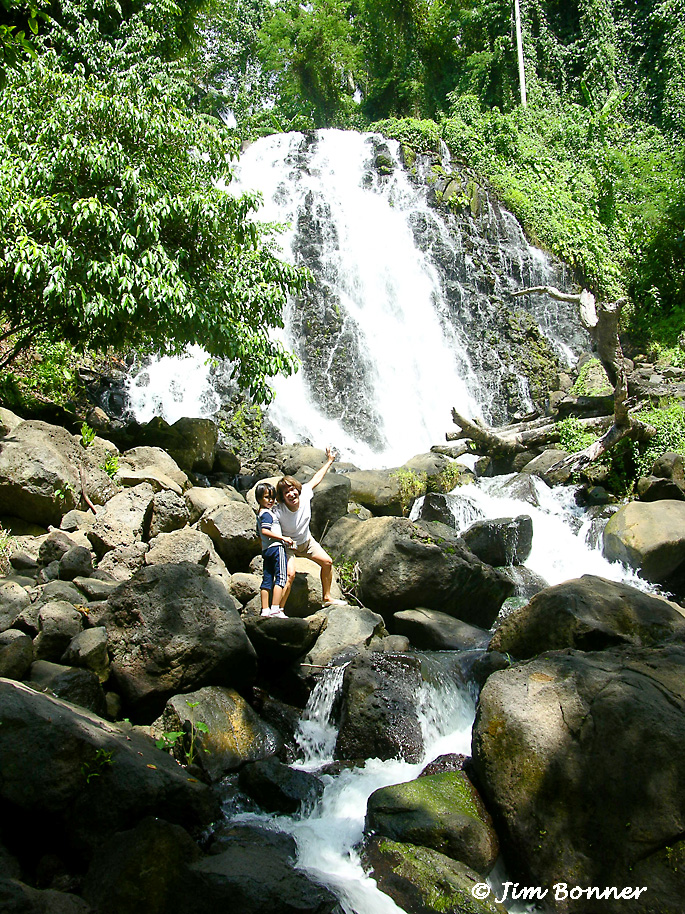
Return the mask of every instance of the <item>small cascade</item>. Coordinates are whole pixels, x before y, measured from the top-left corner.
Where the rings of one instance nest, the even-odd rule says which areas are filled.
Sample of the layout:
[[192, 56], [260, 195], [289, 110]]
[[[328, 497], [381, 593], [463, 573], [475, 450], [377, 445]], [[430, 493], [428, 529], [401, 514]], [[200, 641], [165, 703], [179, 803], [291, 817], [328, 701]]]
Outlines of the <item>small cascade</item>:
[[332, 714], [335, 701], [339, 694], [347, 663], [342, 665], [326, 668], [313, 690], [298, 725], [295, 740], [302, 754], [303, 760], [301, 767], [315, 767], [325, 760], [332, 758], [337, 736], [337, 729], [334, 723]]
[[[573, 487], [560, 486], [550, 489], [539, 477], [531, 476], [527, 478], [527, 491], [524, 499], [511, 492], [511, 484], [517, 479], [514, 475], [495, 477], [457, 488], [447, 497], [457, 532], [461, 533], [478, 520], [528, 515], [532, 517], [534, 530], [532, 551], [524, 566], [552, 586], [588, 573], [616, 581], [623, 581], [648, 592], [655, 589], [633, 571], [618, 563], [611, 563], [603, 557], [601, 550], [601, 537], [592, 522], [575, 502]], [[412, 510], [412, 517], [419, 516], [422, 500], [417, 500]]]

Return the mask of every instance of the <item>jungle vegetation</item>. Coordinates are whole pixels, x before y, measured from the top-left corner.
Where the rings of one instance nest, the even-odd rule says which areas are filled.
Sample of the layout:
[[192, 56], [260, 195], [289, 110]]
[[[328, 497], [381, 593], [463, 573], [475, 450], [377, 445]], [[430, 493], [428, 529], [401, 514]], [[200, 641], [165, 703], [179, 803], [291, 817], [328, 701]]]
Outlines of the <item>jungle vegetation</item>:
[[277, 261], [273, 228], [252, 221], [259, 201], [217, 191], [215, 180], [230, 182], [230, 164], [242, 141], [282, 130], [328, 127], [373, 129], [422, 149], [446, 142], [454, 158], [472, 168], [519, 218], [530, 238], [574, 267], [578, 281], [603, 299], [627, 298], [628, 329], [663, 358], [685, 365], [685, 0], [519, 0], [528, 104], [521, 104], [512, 0], [160, 0], [54, 0], [50, 3], [1, 0], [0, 94], [0, 313], [5, 359], [37, 340], [100, 349], [112, 346], [151, 350], [177, 349], [199, 340], [210, 353], [235, 359], [238, 380], [258, 398], [268, 399], [268, 375], [293, 370], [292, 358], [269, 339], [269, 329], [280, 324], [284, 296], [305, 278]]

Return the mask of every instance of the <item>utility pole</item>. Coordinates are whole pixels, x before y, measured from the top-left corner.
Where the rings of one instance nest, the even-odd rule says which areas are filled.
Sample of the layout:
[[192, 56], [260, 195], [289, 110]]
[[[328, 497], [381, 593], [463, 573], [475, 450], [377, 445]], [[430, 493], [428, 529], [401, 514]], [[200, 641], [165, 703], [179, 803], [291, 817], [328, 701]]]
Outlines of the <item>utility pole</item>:
[[524, 109], [527, 105], [524, 59], [523, 54], [521, 24], [519, 0], [514, 0], [515, 23], [518, 59], [519, 78], [521, 98], [521, 103]]

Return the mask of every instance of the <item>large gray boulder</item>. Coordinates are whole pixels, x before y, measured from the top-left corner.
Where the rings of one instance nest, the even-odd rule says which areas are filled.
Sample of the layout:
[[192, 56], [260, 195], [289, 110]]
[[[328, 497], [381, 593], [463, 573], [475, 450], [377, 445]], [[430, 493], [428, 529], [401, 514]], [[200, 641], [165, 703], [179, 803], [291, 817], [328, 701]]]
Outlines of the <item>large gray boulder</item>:
[[91, 713], [12, 681], [0, 679], [0, 771], [0, 801], [3, 811], [3, 830], [24, 832], [27, 818], [35, 832], [55, 836], [54, 852], [62, 855], [69, 846], [87, 860], [95, 847], [105, 836], [133, 825], [147, 815], [161, 816], [193, 830], [205, 827], [218, 816], [217, 801], [207, 786], [193, 779], [165, 753], [156, 749], [152, 740], [128, 728], [126, 732]]
[[304, 618], [287, 618], [245, 617], [244, 622], [248, 636], [256, 651], [264, 669], [273, 670], [274, 664], [281, 667], [303, 657], [315, 643], [327, 623], [326, 616], [321, 612]]
[[550, 650], [569, 648], [591, 651], [624, 644], [655, 646], [672, 639], [685, 640], [685, 610], [664, 598], [645, 593], [632, 586], [589, 575], [547, 588], [536, 594], [527, 605], [509, 614], [499, 625], [490, 642], [490, 650], [507, 653], [518, 659], [528, 659]]
[[256, 515], [246, 502], [230, 501], [204, 513], [198, 523], [198, 528], [209, 536], [230, 571], [244, 571], [253, 557], [261, 551], [261, 542], [256, 530]]
[[0, 515], [7, 515], [45, 526], [52, 524], [58, 526], [63, 515], [72, 509], [82, 505], [82, 492], [96, 505], [102, 505], [115, 491], [112, 481], [82, 444], [79, 437], [70, 434], [66, 429], [36, 420], [21, 422], [8, 434], [0, 440]]
[[470, 625], [445, 613], [435, 610], [418, 608], [395, 613], [389, 624], [393, 633], [406, 636], [415, 648], [422, 650], [452, 650], [456, 651], [471, 650], [486, 647], [490, 639], [490, 632]]
[[333, 557], [358, 562], [361, 570], [357, 594], [364, 605], [388, 618], [395, 612], [420, 607], [439, 610], [482, 628], [489, 628], [497, 616], [502, 604], [514, 587], [512, 582], [471, 553], [453, 530], [441, 524], [411, 521], [405, 518], [370, 518], [364, 522], [348, 516], [338, 521], [325, 536], [324, 544]]
[[673, 500], [662, 500], [648, 503], [633, 501], [620, 508], [608, 521], [603, 533], [603, 554], [610, 561], [619, 561], [636, 570], [648, 581], [669, 587], [675, 585], [680, 590], [685, 574], [685, 502]]
[[16, 582], [11, 580], [0, 580], [0, 632], [13, 627], [16, 620], [21, 614], [30, 604], [30, 597], [26, 589]]
[[150, 483], [144, 482], [120, 492], [107, 501], [103, 511], [99, 512], [93, 525], [86, 529], [86, 534], [96, 553], [100, 558], [112, 549], [130, 546], [141, 541], [147, 528], [154, 498], [154, 491]]
[[[482, 689], [473, 734], [473, 762], [479, 789], [497, 827], [502, 849], [517, 880], [540, 887], [562, 882], [570, 886], [601, 887], [648, 886], [648, 890], [627, 906], [625, 900], [602, 900], [601, 911], [673, 914], [682, 910], [685, 870], [681, 865], [664, 868], [664, 854], [670, 852], [672, 860], [682, 860], [682, 838], [685, 815], [685, 646], [672, 645], [660, 648], [623, 648], [591, 653], [572, 651], [554, 652], [490, 675]], [[554, 901], [548, 896], [554, 910], [588, 912], [587, 897]]]
[[232, 501], [245, 502], [245, 498], [233, 487], [208, 487], [194, 486], [184, 492], [184, 496], [190, 515], [189, 519], [192, 524], [196, 523], [204, 513]]
[[264, 828], [242, 825], [224, 829], [214, 837], [210, 856], [201, 855], [197, 845], [180, 827], [149, 818], [133, 829], [114, 836], [105, 843], [99, 856], [91, 865], [84, 886], [84, 895], [99, 912], [116, 912], [122, 914], [182, 914], [192, 911], [200, 914], [227, 911], [253, 914], [341, 914], [341, 909], [331, 891], [315, 884], [303, 871], [295, 869], [296, 847], [293, 837]]
[[182, 418], [171, 425], [159, 417], [155, 417], [140, 430], [139, 437], [141, 444], [164, 449], [185, 473], [211, 473], [213, 467], [218, 438], [217, 426], [210, 419], [192, 418]]
[[479, 558], [488, 564], [495, 566], [520, 565], [524, 563], [531, 553], [533, 537], [533, 523], [530, 515], [520, 515], [514, 518], [500, 518], [477, 521], [461, 534], [468, 548]]
[[314, 490], [311, 506], [312, 514], [310, 529], [312, 534], [316, 539], [320, 539], [325, 533], [338, 519], [347, 515], [351, 489], [350, 481], [347, 476], [333, 472], [329, 472]]
[[161, 448], [148, 446], [140, 446], [125, 452], [119, 459], [119, 466], [117, 476], [117, 480], [123, 485], [132, 487], [143, 482], [149, 483], [156, 492], [168, 490], [180, 495], [189, 484], [189, 478], [168, 453]]
[[182, 562], [190, 562], [199, 564], [221, 580], [226, 587], [230, 586], [231, 576], [224, 562], [218, 554], [210, 537], [198, 530], [190, 527], [186, 527], [167, 533], [160, 533], [149, 541], [149, 550], [145, 553], [144, 560], [146, 565], [172, 564]]
[[247, 637], [234, 600], [220, 581], [199, 565], [186, 562], [145, 567], [121, 585], [108, 598], [105, 610], [99, 615], [98, 624], [107, 627], [112, 676], [121, 695], [135, 714], [151, 717], [160, 712], [166, 701], [174, 694], [199, 688], [206, 685], [222, 685], [239, 689], [251, 684], [256, 668], [256, 654]]
[[357, 470], [346, 474], [351, 484], [350, 500], [361, 505], [369, 510], [375, 515], [402, 516], [404, 509], [397, 469], [385, 470]]
[[328, 623], [305, 658], [306, 662], [315, 666], [326, 667], [337, 657], [350, 654], [356, 650], [366, 650], [375, 639], [384, 637], [386, 633], [383, 617], [364, 607], [332, 605], [320, 611]]
[[383, 759], [400, 758], [410, 762], [419, 762], [423, 753], [423, 737], [418, 714], [418, 699], [422, 682], [420, 662], [415, 656], [368, 653], [355, 657], [345, 669], [341, 697], [341, 717], [335, 752], [336, 758], [351, 760], [375, 757]]

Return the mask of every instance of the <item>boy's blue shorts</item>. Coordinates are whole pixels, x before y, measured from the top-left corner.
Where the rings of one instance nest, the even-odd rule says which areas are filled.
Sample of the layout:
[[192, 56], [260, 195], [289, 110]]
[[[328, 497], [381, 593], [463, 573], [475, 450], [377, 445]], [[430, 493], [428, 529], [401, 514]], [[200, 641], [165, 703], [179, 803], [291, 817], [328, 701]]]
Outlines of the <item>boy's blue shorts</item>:
[[287, 560], [284, 546], [280, 543], [268, 547], [263, 553], [263, 577], [261, 589], [272, 590], [274, 586], [285, 587], [287, 579]]

